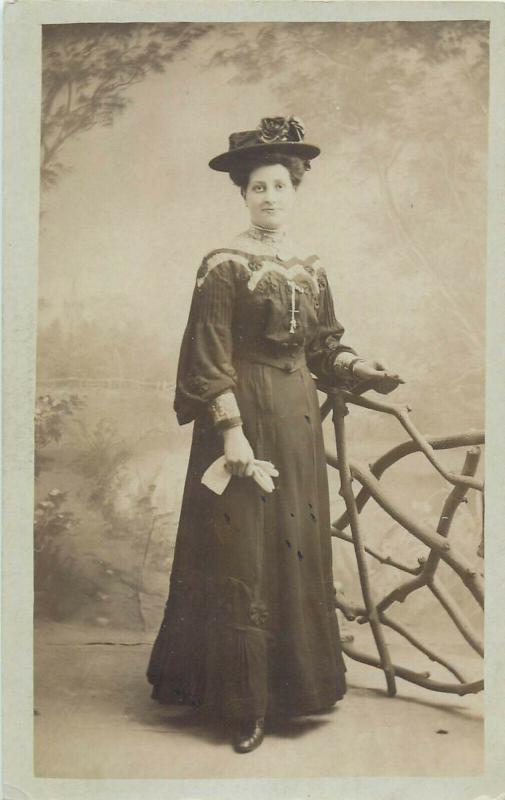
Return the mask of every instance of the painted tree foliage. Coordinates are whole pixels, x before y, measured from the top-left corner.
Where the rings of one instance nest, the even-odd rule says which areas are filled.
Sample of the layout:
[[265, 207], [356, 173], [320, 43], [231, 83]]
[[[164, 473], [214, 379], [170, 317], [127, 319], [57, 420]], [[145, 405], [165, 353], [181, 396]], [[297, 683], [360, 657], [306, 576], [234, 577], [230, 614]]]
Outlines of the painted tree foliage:
[[[440, 311], [448, 316], [476, 355], [482, 355], [482, 319], [475, 319], [470, 309], [483, 274], [485, 156], [487, 144], [488, 24], [479, 22], [390, 23], [285, 23], [259, 25], [252, 34], [244, 25], [228, 31], [229, 44], [213, 55], [212, 65], [234, 69], [233, 82], [245, 85], [265, 80], [277, 91], [282, 107], [307, 117], [327, 155], [334, 156], [354, 177], [354, 184], [366, 207], [366, 195], [374, 194], [380, 201], [382, 214], [375, 215], [378, 228], [377, 243], [384, 243], [384, 220], [389, 228], [389, 240], [405, 270], [430, 276], [436, 285]], [[466, 280], [461, 282], [461, 259], [469, 265]], [[369, 228], [375, 220], [367, 218]]]
[[[358, 276], [359, 294], [351, 287], [346, 325], [359, 325], [372, 311], [380, 329], [387, 329], [394, 314], [394, 335], [387, 331], [376, 344], [392, 350], [393, 335], [406, 344], [392, 358], [414, 393], [422, 391], [422, 403], [434, 408], [457, 396], [459, 407], [467, 403], [469, 418], [480, 412], [482, 391], [486, 220], [485, 191], [488, 115], [488, 23], [470, 21], [443, 22], [320, 23], [152, 24], [45, 26], [43, 41], [42, 185], [52, 188], [68, 166], [65, 143], [97, 126], [110, 126], [131, 102], [129, 88], [167, 69], [176, 59], [191, 58], [200, 71], [202, 86], [210, 74], [230, 83], [230, 105], [238, 90], [265, 89], [265, 97], [278, 96], [278, 104], [263, 113], [300, 115], [324, 152], [324, 168], [317, 181], [328, 193], [316, 199], [322, 218], [344, 212], [347, 231], [328, 231], [328, 238], [341, 250], [337, 260], [345, 274]], [[71, 367], [63, 353], [77, 353], [77, 346], [69, 347], [68, 335], [84, 349], [78, 360], [90, 373], [115, 372], [153, 377], [163, 359], [156, 348], [145, 348], [137, 364], [132, 357], [136, 350], [118, 327], [114, 334], [103, 326], [104, 347], [97, 345], [102, 327], [94, 323], [95, 342], [83, 321], [81, 332], [74, 323], [71, 330], [47, 330], [47, 340], [40, 337], [40, 374], [53, 374], [56, 360], [62, 375]], [[99, 349], [105, 356], [99, 370], [96, 361]], [[379, 314], [373, 308], [379, 301], [385, 305]], [[145, 314], [146, 338], [150, 322]], [[237, 128], [250, 122], [236, 120]]]
[[118, 114], [122, 113], [130, 102], [127, 93], [128, 88], [154, 73], [163, 73], [168, 65], [185, 52], [195, 40], [206, 34], [211, 26], [188, 23], [146, 24], [98, 24], [52, 25], [44, 27], [43, 48], [41, 141], [41, 179], [44, 187], [54, 185], [65, 169], [63, 146], [68, 139], [89, 130], [97, 125], [110, 126]]

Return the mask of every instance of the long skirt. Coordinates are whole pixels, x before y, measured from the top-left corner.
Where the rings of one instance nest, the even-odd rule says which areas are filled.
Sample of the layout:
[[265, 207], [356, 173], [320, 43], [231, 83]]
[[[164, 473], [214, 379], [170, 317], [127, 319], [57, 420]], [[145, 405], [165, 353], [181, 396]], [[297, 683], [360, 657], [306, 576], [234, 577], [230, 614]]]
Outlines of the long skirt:
[[345, 672], [335, 608], [327, 472], [317, 394], [313, 378], [305, 366], [289, 374], [273, 366], [245, 361], [239, 362], [237, 397], [247, 437], [257, 458], [271, 461], [279, 471], [275, 491], [268, 495], [250, 478], [232, 477], [223, 494], [218, 496], [200, 483], [205, 469], [223, 453], [222, 435], [215, 431], [205, 414], [195, 424], [169, 589], [163, 622], [153, 647], [147, 673], [154, 698], [164, 703], [188, 703], [202, 706], [212, 716], [239, 719], [315, 713], [329, 708], [346, 693]]

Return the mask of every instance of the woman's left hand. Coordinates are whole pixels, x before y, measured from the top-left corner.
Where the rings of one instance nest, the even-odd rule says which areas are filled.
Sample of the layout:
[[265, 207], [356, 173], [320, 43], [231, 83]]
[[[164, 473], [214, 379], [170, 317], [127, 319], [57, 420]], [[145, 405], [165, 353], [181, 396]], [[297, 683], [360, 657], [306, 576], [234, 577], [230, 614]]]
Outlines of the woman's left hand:
[[376, 391], [383, 394], [387, 394], [397, 388], [398, 384], [403, 384], [404, 380], [397, 374], [390, 371], [379, 361], [371, 361], [361, 360], [355, 362], [352, 368], [352, 376], [360, 381], [370, 381]]

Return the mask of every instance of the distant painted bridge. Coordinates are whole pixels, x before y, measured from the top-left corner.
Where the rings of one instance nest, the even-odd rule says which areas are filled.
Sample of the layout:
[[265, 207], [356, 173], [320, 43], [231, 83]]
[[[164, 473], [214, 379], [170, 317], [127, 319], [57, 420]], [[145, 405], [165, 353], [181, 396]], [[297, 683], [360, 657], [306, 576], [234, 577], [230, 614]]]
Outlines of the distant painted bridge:
[[45, 378], [39, 378], [37, 381], [37, 387], [58, 388], [62, 388], [66, 387], [79, 388], [132, 389], [145, 390], [173, 394], [175, 390], [175, 381], [144, 381], [127, 378], [106, 378], [74, 377]]

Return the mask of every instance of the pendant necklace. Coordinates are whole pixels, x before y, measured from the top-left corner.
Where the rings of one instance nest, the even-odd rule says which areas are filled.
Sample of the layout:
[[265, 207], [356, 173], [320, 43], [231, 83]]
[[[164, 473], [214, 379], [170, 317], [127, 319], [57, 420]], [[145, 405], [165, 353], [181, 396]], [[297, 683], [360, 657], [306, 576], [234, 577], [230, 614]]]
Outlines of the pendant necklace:
[[[269, 249], [276, 258], [285, 259], [280, 258], [279, 253], [287, 246], [289, 247], [288, 241], [285, 230], [273, 230], [265, 229], [252, 225], [244, 235], [251, 239], [258, 241]], [[297, 284], [294, 280], [288, 279], [287, 282], [290, 289], [290, 322], [289, 333], [294, 334], [298, 326], [296, 315], [300, 313], [296, 307], [296, 292], [304, 292]]]
[[302, 291], [293, 280], [288, 280], [288, 284], [291, 290], [290, 324], [289, 333], [292, 334], [294, 333], [297, 327], [297, 321], [295, 315], [299, 313], [299, 311], [296, 307], [296, 291]]

